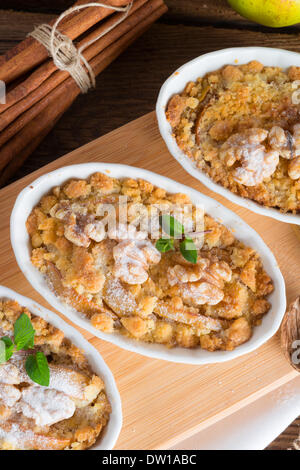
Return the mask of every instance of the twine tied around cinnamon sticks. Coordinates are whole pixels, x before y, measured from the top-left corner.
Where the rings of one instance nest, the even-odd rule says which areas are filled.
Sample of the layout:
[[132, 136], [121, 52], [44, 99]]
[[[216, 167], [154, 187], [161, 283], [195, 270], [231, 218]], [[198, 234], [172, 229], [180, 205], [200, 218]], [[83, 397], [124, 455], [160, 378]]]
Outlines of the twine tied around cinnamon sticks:
[[[5, 54], [0, 61], [0, 79], [7, 84], [6, 104], [0, 104], [0, 187], [4, 185], [9, 179], [25, 161], [49, 132], [67, 109], [71, 106], [81, 91], [76, 82], [67, 70], [62, 70], [57, 67], [45, 46], [30, 36]], [[108, 8], [108, 3], [118, 7], [124, 7], [130, 4], [132, 0], [102, 0], [103, 8], [98, 1], [96, 7], [87, 7], [60, 20], [59, 27], [59, 32], [70, 38], [78, 49], [84, 45], [83, 56], [89, 63], [96, 77], [161, 16], [167, 9], [163, 0], [134, 0], [125, 20], [116, 23], [126, 12], [116, 12]], [[77, 0], [73, 6], [86, 5], [90, 0]], [[94, 39], [101, 34], [100, 39]], [[54, 25], [55, 19], [50, 25]]]
[[[93, 2], [72, 7], [61, 14], [52, 27], [48, 24], [42, 24], [36, 27], [29, 35], [42, 44], [48, 51], [58, 69], [66, 71], [70, 74], [80, 89], [82, 93], [87, 93], [90, 88], [94, 88], [96, 84], [95, 75], [92, 68], [83, 55], [83, 51], [113, 29], [119, 24], [125, 20], [133, 4], [133, 0], [125, 7], [119, 7], [99, 2]], [[62, 19], [74, 12], [91, 7], [102, 7], [119, 12], [125, 12], [114, 24], [107, 28], [92, 40], [86, 43], [77, 49], [72, 40], [67, 36], [59, 32], [58, 26]]]

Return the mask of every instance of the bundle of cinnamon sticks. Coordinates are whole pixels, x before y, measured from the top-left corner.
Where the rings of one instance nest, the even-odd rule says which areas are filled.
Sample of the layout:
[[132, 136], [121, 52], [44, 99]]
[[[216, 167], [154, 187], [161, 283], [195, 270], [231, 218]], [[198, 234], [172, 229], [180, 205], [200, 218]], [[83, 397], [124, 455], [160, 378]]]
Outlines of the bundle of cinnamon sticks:
[[[0, 57], [0, 80], [4, 81], [7, 87], [6, 104], [0, 104], [0, 186], [4, 185], [7, 181], [39, 144], [73, 102], [80, 93], [80, 89], [68, 72], [57, 69], [44, 46], [33, 38], [28, 37], [5, 55]], [[134, 0], [132, 7], [124, 20], [114, 28], [84, 50], [83, 55], [90, 65], [96, 76], [102, 71], [123, 51], [154, 22], [167, 10], [163, 0]], [[123, 13], [117, 13], [103, 7], [90, 7], [67, 15], [59, 25], [59, 31], [72, 39], [77, 47], [87, 44], [105, 31], [118, 20]], [[115, 6], [127, 6], [131, 0], [107, 0], [103, 3]], [[79, 0], [73, 6], [86, 4], [89, 0]]]

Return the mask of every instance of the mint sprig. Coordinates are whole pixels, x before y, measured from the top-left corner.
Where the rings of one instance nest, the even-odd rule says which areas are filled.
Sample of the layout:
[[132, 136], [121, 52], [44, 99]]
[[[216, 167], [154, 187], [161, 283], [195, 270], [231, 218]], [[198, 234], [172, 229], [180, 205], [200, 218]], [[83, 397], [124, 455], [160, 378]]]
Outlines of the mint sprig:
[[174, 250], [174, 238], [179, 238], [182, 239], [179, 246], [182, 256], [188, 261], [194, 264], [198, 263], [197, 262], [197, 249], [195, 244], [191, 238], [186, 236], [184, 230], [184, 226], [172, 216], [165, 214], [159, 217], [159, 222], [163, 232], [165, 232], [168, 236], [173, 238], [160, 238], [156, 243], [156, 247], [160, 252], [164, 253], [169, 251]]
[[43, 386], [49, 386], [50, 380], [50, 373], [48, 364], [47, 359], [41, 351], [37, 351], [35, 355], [31, 355], [26, 359], [25, 366], [26, 371], [29, 377], [36, 383]]
[[10, 338], [6, 336], [4, 338], [3, 336], [1, 340], [5, 345], [5, 362], [9, 360], [13, 354], [14, 348], [14, 344]]
[[25, 350], [34, 348], [34, 339], [35, 331], [29, 318], [25, 313], [22, 313], [16, 321], [14, 325], [14, 340], [17, 350], [23, 349]]
[[159, 216], [159, 222], [162, 229], [166, 234], [172, 237], [177, 238], [181, 238], [184, 233], [184, 226], [172, 216], [166, 214]]
[[[7, 362], [12, 356], [15, 351], [32, 349], [34, 346], [34, 341], [35, 331], [29, 317], [23, 312], [14, 324], [14, 343], [9, 337], [5, 336], [0, 339], [0, 364]], [[34, 382], [44, 386], [49, 386], [50, 378], [50, 371], [46, 356], [40, 351], [35, 352], [37, 353], [28, 356], [26, 360], [25, 367], [27, 374]]]
[[192, 239], [188, 238], [185, 238], [180, 244], [180, 251], [184, 258], [188, 261], [194, 264], [198, 263], [197, 262], [197, 249], [195, 244]]
[[6, 347], [4, 341], [0, 340], [0, 364], [2, 364], [6, 362]]
[[156, 248], [161, 252], [164, 253], [174, 249], [174, 240], [172, 239], [166, 239], [160, 238], [162, 239], [157, 240], [156, 244]]
[[9, 337], [2, 337], [0, 341], [0, 364], [2, 364], [8, 361], [11, 357], [13, 353], [14, 348], [14, 344], [13, 343]]

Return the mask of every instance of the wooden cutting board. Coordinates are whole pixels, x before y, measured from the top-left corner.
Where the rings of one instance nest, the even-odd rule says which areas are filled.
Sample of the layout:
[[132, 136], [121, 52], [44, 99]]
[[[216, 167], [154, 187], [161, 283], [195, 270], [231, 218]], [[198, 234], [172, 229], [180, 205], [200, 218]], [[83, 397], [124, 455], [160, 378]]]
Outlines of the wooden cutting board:
[[[295, 377], [298, 373], [289, 366], [280, 350], [278, 335], [255, 352], [226, 363], [206, 366], [193, 366], [176, 364], [151, 359], [119, 349], [84, 332], [84, 334], [101, 353], [114, 374], [122, 398], [124, 418], [123, 428], [116, 446], [117, 449], [165, 449], [175, 444], [214, 423]], [[300, 244], [291, 226], [266, 217], [254, 214], [229, 202], [208, 190], [199, 182], [185, 172], [169, 153], [159, 134], [154, 113], [150, 113], [82, 147], [18, 181], [0, 191], [0, 283], [34, 299], [49, 308], [48, 304], [34, 291], [18, 268], [10, 245], [9, 230], [10, 213], [17, 195], [21, 189], [42, 174], [65, 165], [96, 161], [115, 163], [124, 163], [154, 171], [183, 183], [213, 197], [237, 213], [258, 232], [269, 246], [276, 257], [286, 281], [288, 302], [299, 294], [300, 264]]]

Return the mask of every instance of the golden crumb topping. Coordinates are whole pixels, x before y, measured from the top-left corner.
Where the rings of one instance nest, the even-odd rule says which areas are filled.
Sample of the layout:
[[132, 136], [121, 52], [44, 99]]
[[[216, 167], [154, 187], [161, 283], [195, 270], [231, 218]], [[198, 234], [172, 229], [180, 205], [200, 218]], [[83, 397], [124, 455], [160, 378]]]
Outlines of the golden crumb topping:
[[[93, 373], [83, 352], [64, 336], [64, 333], [13, 300], [4, 299], [0, 301], [0, 337], [8, 337], [13, 339], [15, 321], [24, 313], [28, 316], [35, 331], [34, 342], [34, 349], [16, 351], [8, 361], [0, 365], [0, 449], [10, 450], [14, 449], [33, 450], [61, 450], [65, 449], [82, 450], [92, 446], [100, 436], [109, 419], [111, 408], [106, 395], [104, 384], [101, 378]], [[47, 359], [50, 372], [50, 382], [48, 387], [41, 386], [31, 380], [25, 369], [25, 362], [28, 355], [38, 351], [43, 352]]]
[[268, 67], [256, 61], [241, 65], [228, 65], [199, 78], [194, 82], [189, 82], [182, 93], [174, 96], [169, 101], [166, 114], [173, 129], [174, 136], [180, 149], [195, 162], [198, 168], [205, 173], [214, 181], [240, 196], [251, 199], [263, 205], [276, 208], [283, 212], [299, 213], [300, 209], [300, 120], [299, 89], [300, 67], [290, 67], [286, 72], [278, 67]]
[[[261, 260], [258, 254], [235, 238], [231, 231], [208, 215], [200, 208], [194, 206], [185, 194], [171, 194], [147, 181], [128, 178], [116, 179], [97, 172], [86, 180], [70, 180], [44, 197], [27, 219], [27, 229], [31, 239], [32, 248], [31, 259], [33, 264], [49, 280], [49, 285], [61, 300], [89, 318], [94, 327], [106, 333], [117, 332], [140, 341], [164, 344], [168, 347], [180, 346], [188, 348], [201, 347], [212, 351], [218, 349], [231, 350], [250, 338], [254, 327], [260, 324], [262, 316], [267, 313], [270, 307], [267, 297], [273, 290], [273, 283], [263, 268]], [[175, 221], [183, 214], [182, 225], [186, 237], [185, 242], [191, 240], [196, 252], [193, 257], [182, 254], [182, 240], [175, 237], [169, 250], [159, 249], [157, 240], [161, 241], [162, 229], [160, 214], [177, 213]]]

